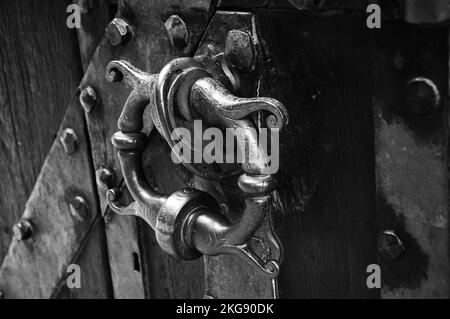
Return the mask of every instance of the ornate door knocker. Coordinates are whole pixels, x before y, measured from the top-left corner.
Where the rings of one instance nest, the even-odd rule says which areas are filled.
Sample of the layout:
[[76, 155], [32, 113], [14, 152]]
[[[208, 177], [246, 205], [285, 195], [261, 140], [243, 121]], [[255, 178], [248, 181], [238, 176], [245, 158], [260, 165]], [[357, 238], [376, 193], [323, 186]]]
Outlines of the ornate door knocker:
[[[124, 82], [133, 88], [118, 121], [119, 131], [113, 135], [112, 142], [117, 149], [125, 183], [135, 201], [127, 207], [120, 206], [118, 190], [107, 191], [107, 201], [112, 210], [121, 215], [133, 215], [141, 217], [154, 229], [158, 243], [165, 252], [186, 260], [194, 259], [204, 255], [213, 256], [223, 254], [239, 255], [261, 272], [270, 278], [275, 278], [279, 271], [279, 260], [260, 257], [247, 243], [261, 224], [271, 204], [272, 193], [276, 187], [274, 175], [267, 170], [269, 160], [264, 148], [258, 142], [258, 128], [251, 118], [257, 113], [263, 116], [267, 128], [282, 129], [288, 122], [287, 111], [281, 103], [272, 98], [239, 98], [230, 93], [228, 89], [233, 90], [239, 85], [229, 68], [224, 64], [223, 54], [213, 54], [211, 49], [206, 54], [192, 58], [178, 58], [167, 64], [159, 74], [149, 74], [141, 71], [128, 62], [122, 60], [109, 62], [106, 77], [113, 82]], [[190, 123], [195, 119], [200, 119], [208, 125], [222, 128], [240, 128], [246, 149], [242, 149], [245, 159], [241, 166], [225, 171], [218, 171], [203, 163], [190, 163], [180, 160], [190, 171], [206, 179], [223, 179], [242, 172], [238, 179], [238, 186], [245, 195], [245, 206], [238, 222], [233, 223], [223, 215], [217, 201], [208, 193], [192, 188], [186, 188], [167, 195], [156, 192], [145, 179], [141, 162], [142, 151], [146, 143], [147, 135], [143, 133], [143, 113], [148, 104], [151, 109], [151, 116], [155, 127], [172, 148], [179, 142], [195, 152], [195, 146], [188, 142], [173, 139], [172, 133], [182, 122]], [[257, 154], [256, 161], [248, 161], [248, 154]]]

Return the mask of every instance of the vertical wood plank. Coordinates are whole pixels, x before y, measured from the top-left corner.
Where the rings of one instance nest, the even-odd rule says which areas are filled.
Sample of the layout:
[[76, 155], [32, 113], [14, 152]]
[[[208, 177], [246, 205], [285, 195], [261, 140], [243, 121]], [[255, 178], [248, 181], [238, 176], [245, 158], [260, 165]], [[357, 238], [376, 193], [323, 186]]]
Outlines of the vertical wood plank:
[[81, 76], [81, 69], [75, 31], [66, 28], [66, 7], [69, 1], [49, 0], [42, 1], [34, 0], [5, 0], [0, 2], [0, 173], [1, 178], [0, 191], [0, 262], [7, 252], [12, 236], [12, 227], [22, 214], [26, 202], [57, 132], [69, 101]]
[[372, 85], [368, 32], [365, 22], [365, 16], [359, 12], [338, 10], [331, 13], [318, 14], [287, 10], [257, 10], [257, 29], [269, 65], [262, 77], [260, 95], [277, 98], [286, 106], [290, 117], [289, 126], [280, 134], [280, 169], [279, 174], [280, 188], [277, 201], [276, 227], [281, 238], [285, 253], [279, 281], [281, 298], [372, 298], [378, 296], [378, 291], [366, 288], [366, 266], [377, 262], [376, 247], [376, 234], [374, 160], [371, 95]]
[[[47, 188], [58, 187], [58, 178], [64, 175], [62, 171], [54, 181], [45, 180], [54, 176], [48, 172], [49, 166], [41, 168], [46, 156], [47, 163], [55, 159], [55, 154], [46, 155], [54, 140], [69, 101], [81, 75], [81, 66], [75, 32], [66, 27], [66, 7], [70, 1], [3, 1], [1, 5], [0, 40], [0, 54], [2, 69], [2, 81], [0, 86], [1, 120], [2, 137], [0, 161], [1, 176], [5, 179], [0, 188], [4, 196], [0, 199], [1, 215], [0, 261], [2, 260], [11, 237], [11, 226], [21, 216], [28, 195], [40, 170], [41, 178], [34, 187], [40, 193], [32, 195], [28, 201], [26, 215], [35, 219], [35, 223], [39, 226], [46, 217], [29, 210], [45, 207], [49, 210], [59, 210], [69, 198], [60, 198], [55, 188], [49, 198], [45, 198]], [[47, 255], [59, 250], [55, 247], [47, 251], [44, 244], [38, 249], [19, 258], [23, 245], [16, 245], [13, 252], [2, 271], [8, 273], [8, 278], [2, 277], [2, 285], [8, 285], [5, 293], [6, 297], [49, 297], [56, 292], [51, 290], [57, 285], [58, 277], [66, 275], [62, 267], [71, 259], [78, 257], [73, 262], [80, 263], [85, 276], [82, 276], [83, 289], [69, 292], [66, 297], [79, 298], [103, 298], [109, 296], [109, 274], [104, 253], [105, 249], [101, 226], [96, 226], [88, 244], [76, 249], [83, 231], [67, 228], [64, 236], [71, 236], [72, 232], [77, 234], [76, 241], [66, 240], [66, 251], [59, 256], [58, 266], [51, 263], [55, 260]], [[92, 208], [92, 215], [96, 212], [95, 193], [87, 191], [93, 185], [92, 174], [84, 181], [85, 195]], [[26, 274], [34, 271], [34, 267], [39, 265], [42, 260], [49, 270], [57, 268], [52, 275], [44, 274], [30, 278]], [[37, 229], [39, 237], [53, 236], [57, 242], [62, 242], [57, 231], [51, 234], [45, 233], [52, 229], [51, 224]], [[85, 173], [93, 173], [89, 169], [90, 156], [88, 156], [88, 147], [80, 149], [85, 151], [88, 169], [84, 168]], [[25, 268], [21, 275], [21, 279], [16, 278], [21, 272], [14, 263], [14, 259], [21, 260], [20, 266]], [[83, 137], [85, 128], [82, 116], [77, 128], [82, 134], [78, 137]], [[65, 121], [66, 125], [78, 125], [72, 122], [75, 117], [69, 113]], [[65, 167], [69, 174], [79, 174], [75, 167]], [[27, 264], [28, 258], [37, 258], [36, 265]], [[78, 102], [74, 101], [73, 108], [79, 108]], [[57, 209], [52, 199], [60, 202]], [[71, 189], [70, 183], [61, 182]], [[26, 286], [21, 280], [27, 280]], [[64, 228], [64, 222], [59, 226]], [[71, 252], [76, 254], [70, 257]]]

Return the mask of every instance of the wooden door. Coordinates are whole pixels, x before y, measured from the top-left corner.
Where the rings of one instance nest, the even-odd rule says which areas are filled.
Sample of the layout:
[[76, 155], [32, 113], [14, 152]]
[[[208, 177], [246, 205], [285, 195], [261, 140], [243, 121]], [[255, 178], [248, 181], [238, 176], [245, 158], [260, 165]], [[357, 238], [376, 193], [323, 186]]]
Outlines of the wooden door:
[[[441, 9], [436, 16], [422, 17], [416, 1], [377, 1], [382, 10], [381, 29], [367, 27], [367, 1], [312, 1], [156, 0], [82, 1], [81, 29], [66, 28], [68, 1], [14, 1], [0, 3], [0, 64], [3, 72], [0, 81], [0, 193], [0, 290], [5, 298], [416, 298], [449, 298], [447, 151], [448, 23]], [[272, 230], [281, 243], [282, 263], [277, 283], [260, 275], [235, 256], [204, 257], [188, 262], [171, 257], [160, 249], [152, 229], [139, 218], [118, 216], [109, 209], [104, 196], [108, 188], [121, 188], [124, 201], [132, 199], [124, 186], [120, 165], [110, 139], [116, 130], [118, 117], [132, 89], [107, 81], [104, 73], [110, 60], [125, 59], [147, 73], [157, 73], [173, 58], [202, 54], [210, 44], [223, 51], [229, 30], [245, 31], [254, 39], [262, 66], [249, 88], [241, 93], [246, 96], [267, 96], [280, 100], [289, 112], [289, 124], [280, 136], [279, 187], [269, 217], [256, 235]], [[142, 161], [148, 183], [165, 194], [189, 185], [206, 191], [232, 208], [242, 206], [242, 199], [230, 180], [219, 183], [205, 180], [170, 160], [170, 147], [156, 131], [152, 133]], [[80, 265], [81, 289], [70, 289], [67, 285], [68, 265]], [[382, 289], [368, 287], [369, 265], [381, 266]], [[186, 23], [188, 35], [171, 34], [170, 20], [177, 18]], [[32, 223], [31, 234], [21, 233], [16, 224], [22, 220]], [[117, 35], [117, 25], [126, 22], [125, 34]], [[147, 130], [151, 114], [146, 114]]]

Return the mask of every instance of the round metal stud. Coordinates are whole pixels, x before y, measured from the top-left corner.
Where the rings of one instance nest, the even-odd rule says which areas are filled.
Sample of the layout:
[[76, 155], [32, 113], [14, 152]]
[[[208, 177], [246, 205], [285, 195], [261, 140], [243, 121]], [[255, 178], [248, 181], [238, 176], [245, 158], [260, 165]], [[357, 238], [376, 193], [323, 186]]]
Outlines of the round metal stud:
[[127, 41], [131, 38], [131, 30], [130, 26], [124, 19], [120, 18], [114, 18], [108, 25], [106, 31], [106, 35], [109, 41], [113, 46], [117, 46]]
[[25, 219], [21, 219], [20, 221], [13, 226], [13, 230], [14, 238], [19, 241], [26, 240], [30, 238], [33, 232], [33, 228], [29, 220]]
[[405, 99], [407, 106], [417, 114], [422, 115], [428, 114], [434, 110], [439, 106], [441, 99], [439, 91], [437, 87], [434, 82], [429, 79], [422, 77], [417, 77], [408, 82], [406, 86]]
[[398, 259], [402, 256], [405, 251], [405, 248], [402, 242], [395, 232], [390, 230], [385, 230], [379, 235], [377, 244], [378, 246], [378, 252], [383, 256], [389, 260], [394, 261]]
[[75, 196], [70, 202], [69, 207], [70, 205], [70, 212], [73, 217], [80, 221], [84, 221], [87, 218], [88, 214], [88, 207], [87, 203], [83, 197], [79, 196]]

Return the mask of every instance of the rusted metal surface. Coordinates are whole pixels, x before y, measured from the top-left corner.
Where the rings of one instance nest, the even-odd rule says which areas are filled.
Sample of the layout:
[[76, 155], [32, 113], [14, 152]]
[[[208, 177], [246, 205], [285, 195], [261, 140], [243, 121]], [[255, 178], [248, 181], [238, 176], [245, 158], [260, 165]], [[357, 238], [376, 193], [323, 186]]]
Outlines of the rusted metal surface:
[[[382, 30], [373, 36], [373, 64], [380, 67], [374, 68], [374, 109], [376, 153], [377, 203], [378, 226], [381, 231], [387, 229], [395, 232], [404, 247], [404, 252], [397, 258], [387, 258], [382, 254], [380, 260], [382, 275], [382, 298], [449, 298], [448, 212], [447, 141], [447, 113], [448, 69], [441, 67], [448, 64], [448, 30], [446, 26], [428, 28], [393, 22], [384, 24]], [[437, 91], [442, 99], [437, 99]], [[411, 86], [411, 83], [421, 84]]]
[[1, 36], [0, 57], [0, 191], [0, 264], [7, 252], [13, 235], [12, 228], [22, 215], [27, 200], [32, 190], [48, 152], [53, 143], [68, 104], [82, 74], [77, 48], [76, 33], [65, 27], [66, 19], [65, 11], [67, 3], [57, 0], [34, 1], [22, 0], [6, 0], [1, 2], [0, 19], [0, 32]]
[[423, 24], [430, 24], [439, 23], [448, 20], [450, 16], [450, 2], [447, 0], [429, 0], [425, 1], [421, 0], [404, 0], [404, 20], [410, 23]]
[[[98, 212], [95, 194], [93, 187], [93, 174], [89, 152], [88, 138], [85, 134], [84, 113], [78, 101], [77, 95], [72, 100], [67, 111], [56, 139], [44, 163], [34, 188], [27, 203], [22, 219], [28, 220], [32, 224], [33, 230], [31, 236], [14, 239], [9, 247], [9, 251], [0, 269], [0, 287], [6, 298], [50, 298], [59, 280], [65, 275], [67, 266], [79, 248], [91, 224]], [[58, 138], [65, 133], [68, 126], [77, 137], [77, 147], [69, 155]], [[71, 213], [71, 199], [81, 197], [86, 199], [83, 208], [90, 209], [83, 212], [83, 219], [79, 218]], [[74, 205], [79, 208], [73, 207], [77, 212], [82, 206]]]
[[[192, 54], [206, 26], [210, 13], [210, 1], [203, 0], [195, 1], [154, 1], [132, 0], [128, 1], [119, 1], [116, 19], [121, 19], [128, 24], [126, 41], [113, 41], [114, 47], [106, 37], [102, 41], [94, 56], [80, 87], [92, 86], [97, 92], [100, 102], [92, 112], [86, 114], [95, 171], [106, 166], [114, 174], [116, 186], [121, 182], [122, 174], [114, 149], [110, 142], [110, 138], [116, 130], [116, 124], [122, 108], [129, 93], [129, 89], [120, 85], [108, 82], [105, 78], [106, 65], [112, 60], [122, 58], [131, 61], [138, 67], [147, 72], [156, 73], [168, 61], [176, 57]], [[145, 242], [139, 247], [136, 235], [138, 231], [134, 220], [127, 218], [112, 218], [106, 224], [108, 247], [115, 296], [119, 296], [123, 298], [139, 296], [144, 298], [144, 291], [151, 291], [144, 286], [144, 281], [151, 285], [153, 280], [160, 280], [158, 276], [142, 279], [142, 275], [153, 272], [143, 265], [141, 273], [130, 272], [128, 267], [132, 253], [152, 254], [144, 248], [151, 245]], [[183, 49], [172, 46], [164, 21], [178, 12], [183, 19], [189, 31], [189, 42]], [[106, 211], [105, 190], [99, 187], [99, 194], [101, 210]], [[162, 260], [157, 263], [156, 267], [177, 267]], [[192, 279], [202, 274], [197, 272], [185, 275]], [[140, 259], [145, 261], [146, 257], [141, 255]], [[182, 296], [183, 291], [176, 292]], [[172, 271], [167, 271], [169, 277]], [[149, 128], [144, 128], [147, 133]]]

